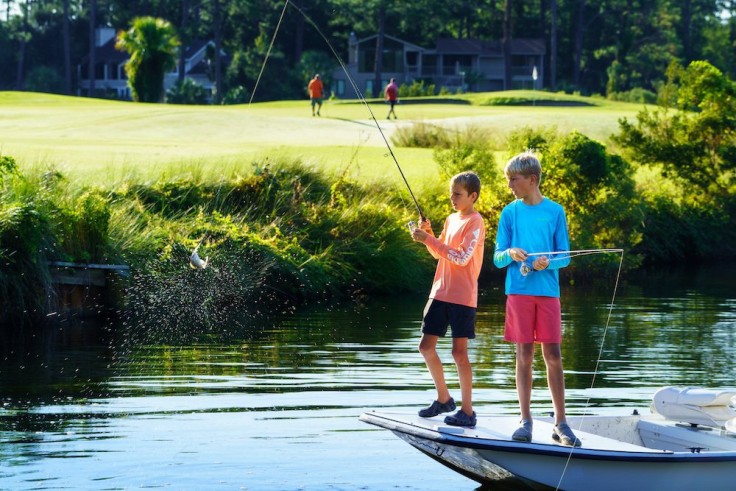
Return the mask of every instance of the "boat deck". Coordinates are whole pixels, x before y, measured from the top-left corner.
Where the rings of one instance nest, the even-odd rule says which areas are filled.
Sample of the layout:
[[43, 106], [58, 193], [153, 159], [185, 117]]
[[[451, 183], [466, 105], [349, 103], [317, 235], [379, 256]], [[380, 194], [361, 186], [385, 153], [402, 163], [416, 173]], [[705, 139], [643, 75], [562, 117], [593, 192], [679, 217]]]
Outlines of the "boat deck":
[[[510, 442], [512, 434], [518, 425], [518, 417], [488, 416], [479, 415], [477, 425], [471, 428], [466, 428], [451, 426], [444, 424], [444, 415], [431, 418], [421, 418], [415, 415], [403, 413], [382, 413], [373, 413], [378, 417], [391, 419], [396, 423], [409, 425], [455, 437], [504, 442]], [[663, 453], [663, 451], [599, 435], [582, 430], [570, 420], [571, 427], [582, 443], [584, 449], [616, 452]], [[525, 445], [547, 445], [562, 446], [552, 439], [553, 423], [542, 419], [534, 419], [533, 441]], [[524, 443], [514, 442], [515, 444], [524, 445]], [[630, 424], [635, 425], [636, 419]]]

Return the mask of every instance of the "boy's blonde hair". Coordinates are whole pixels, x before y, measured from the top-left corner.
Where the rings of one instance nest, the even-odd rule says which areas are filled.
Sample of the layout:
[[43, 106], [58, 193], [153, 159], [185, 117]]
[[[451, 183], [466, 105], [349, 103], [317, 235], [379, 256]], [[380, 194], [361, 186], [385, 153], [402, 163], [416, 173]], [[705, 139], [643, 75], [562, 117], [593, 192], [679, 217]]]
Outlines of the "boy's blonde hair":
[[507, 163], [504, 169], [504, 172], [507, 178], [516, 175], [522, 175], [526, 177], [533, 176], [537, 176], [537, 183], [541, 182], [541, 177], [542, 171], [541, 164], [537, 156], [532, 151], [525, 151], [511, 158]]
[[451, 186], [456, 184], [462, 186], [470, 195], [474, 192], [477, 193], [477, 197], [479, 197], [481, 188], [481, 183], [480, 179], [476, 173], [471, 171], [466, 171], [455, 175], [451, 178], [450, 183]]

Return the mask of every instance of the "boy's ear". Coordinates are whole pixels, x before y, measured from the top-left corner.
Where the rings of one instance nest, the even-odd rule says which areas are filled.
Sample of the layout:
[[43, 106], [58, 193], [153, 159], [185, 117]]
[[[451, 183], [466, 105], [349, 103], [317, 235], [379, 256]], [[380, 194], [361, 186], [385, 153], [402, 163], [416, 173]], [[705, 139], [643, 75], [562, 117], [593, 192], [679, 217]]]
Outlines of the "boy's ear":
[[[472, 200], [473, 198], [473, 203], [475, 203], [479, 197], [479, 193], [478, 192], [475, 192], [471, 193]], [[473, 196], [474, 194], [474, 197], [472, 197]]]

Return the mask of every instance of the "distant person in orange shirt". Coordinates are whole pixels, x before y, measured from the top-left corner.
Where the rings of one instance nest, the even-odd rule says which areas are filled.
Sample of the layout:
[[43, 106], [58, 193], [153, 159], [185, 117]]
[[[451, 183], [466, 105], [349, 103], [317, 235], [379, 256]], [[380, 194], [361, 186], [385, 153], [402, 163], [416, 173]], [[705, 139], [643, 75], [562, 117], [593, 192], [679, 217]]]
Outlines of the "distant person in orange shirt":
[[442, 364], [436, 349], [439, 337], [445, 337], [449, 323], [452, 334], [452, 353], [457, 369], [462, 400], [461, 407], [455, 414], [445, 417], [444, 422], [449, 425], [462, 426], [476, 426], [476, 416], [472, 406], [472, 371], [468, 355], [468, 340], [475, 338], [475, 324], [478, 290], [478, 279], [484, 256], [485, 227], [483, 218], [473, 207], [479, 195], [481, 184], [479, 177], [474, 172], [463, 172], [452, 177], [450, 184], [450, 199], [455, 212], [447, 218], [439, 238], [435, 237], [429, 221], [420, 217], [419, 228], [412, 228], [412, 239], [424, 243], [431, 255], [438, 260], [437, 268], [422, 322], [422, 336], [419, 347], [437, 391], [437, 399], [429, 406], [419, 411], [419, 416], [428, 418], [456, 410], [456, 405], [447, 388]]
[[398, 119], [394, 110], [394, 106], [398, 103], [398, 86], [396, 83], [394, 78], [391, 78], [389, 83], [386, 87], [384, 92], [385, 100], [389, 103], [390, 107], [387, 117], [388, 120], [393, 113], [394, 119]]
[[[316, 74], [313, 79], [309, 82], [308, 87], [309, 94], [311, 101], [312, 113], [313, 117], [314, 115], [320, 116], [320, 110], [322, 105], [323, 93], [324, 89], [322, 81], [319, 74]], [[316, 114], [315, 111], [315, 105], [316, 107]]]

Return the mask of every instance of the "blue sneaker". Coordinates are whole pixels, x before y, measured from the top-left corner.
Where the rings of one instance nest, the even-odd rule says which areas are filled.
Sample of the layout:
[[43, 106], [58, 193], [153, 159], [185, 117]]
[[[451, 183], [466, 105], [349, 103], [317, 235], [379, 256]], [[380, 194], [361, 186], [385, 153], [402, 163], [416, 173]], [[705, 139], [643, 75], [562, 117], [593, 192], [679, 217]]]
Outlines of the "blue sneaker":
[[577, 447], [581, 446], [581, 442], [574, 434], [572, 430], [566, 422], [562, 422], [555, 425], [553, 431], [552, 438], [557, 442], [563, 445], [568, 446]]
[[468, 415], [460, 409], [453, 415], [447, 416], [444, 421], [447, 425], [466, 427], [472, 427], [476, 425], [477, 420], [475, 411], [472, 415]]
[[516, 441], [527, 442], [532, 442], [532, 434], [533, 424], [531, 420], [527, 420], [521, 419], [519, 426], [514, 432], [512, 436], [512, 440]]
[[428, 418], [436, 416], [442, 413], [450, 412], [456, 409], [456, 405], [454, 399], [450, 398], [446, 403], [441, 403], [437, 400], [433, 401], [431, 405], [423, 409], [418, 412], [419, 416], [424, 418]]

